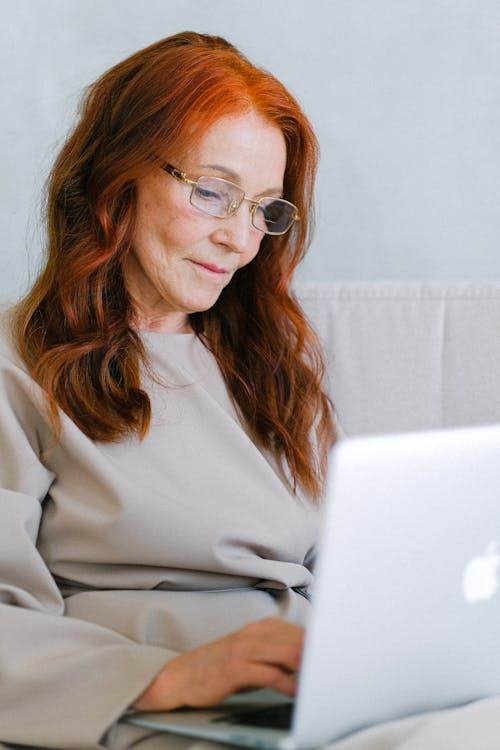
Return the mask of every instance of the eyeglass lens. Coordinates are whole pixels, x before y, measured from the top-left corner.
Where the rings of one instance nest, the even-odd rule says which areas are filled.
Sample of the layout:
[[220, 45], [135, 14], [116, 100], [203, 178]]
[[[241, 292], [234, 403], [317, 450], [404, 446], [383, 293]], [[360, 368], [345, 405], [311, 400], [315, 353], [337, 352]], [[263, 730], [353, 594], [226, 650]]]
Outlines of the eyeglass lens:
[[[211, 177], [200, 177], [193, 187], [190, 199], [192, 205], [209, 214], [222, 218], [229, 216], [238, 209], [244, 198], [244, 191], [232, 183], [221, 178]], [[296, 216], [296, 209], [294, 205], [282, 199], [268, 197], [260, 200], [252, 211], [252, 224], [261, 231], [268, 234], [282, 234], [290, 228]]]

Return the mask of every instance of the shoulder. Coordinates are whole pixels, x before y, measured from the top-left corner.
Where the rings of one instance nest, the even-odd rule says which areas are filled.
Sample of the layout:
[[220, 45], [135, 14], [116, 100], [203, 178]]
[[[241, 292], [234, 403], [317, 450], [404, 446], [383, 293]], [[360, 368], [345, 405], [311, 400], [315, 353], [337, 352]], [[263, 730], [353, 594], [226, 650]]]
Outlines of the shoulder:
[[33, 379], [26, 364], [22, 358], [17, 345], [15, 332], [16, 312], [14, 307], [0, 312], [0, 397], [1, 401], [0, 408], [3, 410], [7, 403], [20, 403], [25, 401], [37, 406], [37, 410], [42, 402], [40, 387]]
[[0, 312], [0, 437], [7, 435], [10, 442], [18, 440], [16, 445], [20, 446], [19, 429], [27, 436], [31, 444], [38, 449], [41, 439], [45, 441], [50, 432], [48, 424], [45, 399], [42, 390], [32, 377], [18, 350], [15, 333], [15, 322], [16, 318], [15, 309], [8, 309]]
[[15, 316], [15, 310], [12, 308], [0, 310], [0, 360], [3, 370], [6, 366], [9, 369], [17, 369], [27, 374], [27, 369], [21, 358], [17, 348], [14, 332]]

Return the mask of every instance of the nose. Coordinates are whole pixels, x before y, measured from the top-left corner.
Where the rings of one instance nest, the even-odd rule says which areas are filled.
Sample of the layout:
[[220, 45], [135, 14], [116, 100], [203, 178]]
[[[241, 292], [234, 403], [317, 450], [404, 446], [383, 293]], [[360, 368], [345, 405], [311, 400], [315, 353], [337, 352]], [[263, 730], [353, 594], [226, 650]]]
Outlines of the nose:
[[247, 203], [243, 202], [231, 215], [219, 220], [214, 234], [214, 238], [217, 242], [225, 245], [234, 251], [241, 254], [252, 252], [256, 253], [264, 235], [253, 226], [251, 212]]

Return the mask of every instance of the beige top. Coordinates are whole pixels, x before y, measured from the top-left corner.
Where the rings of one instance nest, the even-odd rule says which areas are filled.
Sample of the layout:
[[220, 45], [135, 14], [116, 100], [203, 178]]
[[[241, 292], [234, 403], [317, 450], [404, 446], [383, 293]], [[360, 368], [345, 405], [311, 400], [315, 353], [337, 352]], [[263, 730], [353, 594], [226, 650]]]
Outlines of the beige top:
[[97, 747], [104, 734], [171, 656], [231, 631], [249, 621], [273, 615], [304, 625], [310, 607], [304, 594], [311, 581], [310, 565], [318, 521], [318, 508], [305, 498], [291, 496], [274, 461], [254, 445], [237, 416], [214, 358], [194, 335], [151, 333], [142, 335], [156, 378], [143, 374], [153, 407], [152, 428], [142, 443], [134, 437], [111, 445], [90, 441], [64, 414], [60, 444], [50, 449], [51, 436], [38, 387], [33, 383], [11, 345], [5, 316], [1, 322], [0, 353], [0, 709], [0, 740], [57, 747]]

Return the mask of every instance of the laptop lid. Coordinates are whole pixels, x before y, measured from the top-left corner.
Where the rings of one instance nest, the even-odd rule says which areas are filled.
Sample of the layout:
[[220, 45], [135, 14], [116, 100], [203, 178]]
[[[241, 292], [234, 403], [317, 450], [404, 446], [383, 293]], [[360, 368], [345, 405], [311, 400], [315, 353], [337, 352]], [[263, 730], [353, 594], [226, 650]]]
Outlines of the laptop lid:
[[500, 672], [497, 655], [500, 651], [500, 598], [497, 587], [500, 543], [500, 427], [492, 426], [345, 440], [334, 453], [330, 473], [331, 481], [313, 594], [314, 607], [305, 648], [294, 726], [294, 739], [298, 746], [316, 745], [364, 726], [431, 709], [455, 705], [500, 692]]
[[249, 746], [292, 748], [310, 748], [338, 738], [365, 726], [422, 711], [455, 705], [500, 692], [500, 672], [495, 655], [500, 651], [499, 604], [497, 571], [500, 560], [500, 426], [349, 439], [337, 444], [332, 453], [313, 595], [313, 609], [307, 633], [291, 730], [269, 730], [223, 723], [218, 711], [169, 712], [165, 714], [133, 715], [129, 720], [149, 726]]

